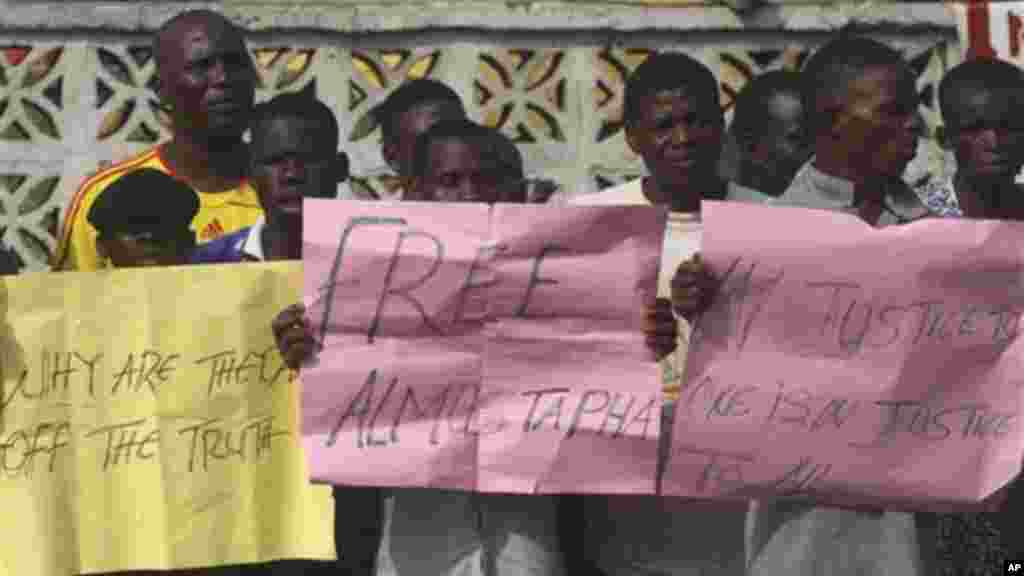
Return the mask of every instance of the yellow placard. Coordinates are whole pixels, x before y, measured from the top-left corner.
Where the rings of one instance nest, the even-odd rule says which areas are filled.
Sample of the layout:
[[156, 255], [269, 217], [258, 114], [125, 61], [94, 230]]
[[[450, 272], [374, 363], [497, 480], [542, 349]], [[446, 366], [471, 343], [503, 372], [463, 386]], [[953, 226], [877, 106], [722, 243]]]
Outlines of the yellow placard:
[[0, 526], [0, 575], [64, 576], [83, 573], [196, 567], [268, 561], [283, 558], [333, 559], [333, 508], [329, 488], [309, 485], [301, 448], [298, 384], [279, 358], [269, 326], [275, 314], [301, 297], [301, 263], [276, 263], [27, 275], [0, 279], [0, 499], [5, 519]]

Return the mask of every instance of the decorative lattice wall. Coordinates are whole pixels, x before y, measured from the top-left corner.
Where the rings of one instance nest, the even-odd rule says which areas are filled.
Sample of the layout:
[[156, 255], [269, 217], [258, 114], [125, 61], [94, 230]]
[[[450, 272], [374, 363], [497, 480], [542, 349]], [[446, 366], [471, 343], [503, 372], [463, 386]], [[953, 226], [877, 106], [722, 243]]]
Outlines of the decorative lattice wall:
[[[539, 20], [538, 28], [501, 32], [446, 29], [375, 34], [344, 32], [256, 31], [249, 41], [261, 78], [258, 100], [314, 83], [317, 94], [338, 113], [355, 177], [347, 193], [363, 198], [390, 198], [396, 186], [379, 153], [379, 131], [367, 119], [368, 111], [406, 78], [431, 77], [446, 81], [462, 95], [475, 119], [502, 129], [522, 146], [529, 173], [556, 179], [567, 194], [589, 192], [640, 174], [643, 165], [626, 148], [620, 123], [624, 77], [654, 49], [680, 49], [700, 58], [718, 74], [727, 115], [734, 96], [747, 80], [760, 72], [782, 67], [795, 69], [810, 50], [828, 37], [828, 29], [793, 30], [647, 31], [591, 34], [584, 30], [552, 30], [550, 22]], [[154, 104], [154, 65], [147, 34], [74, 31], [0, 31], [0, 232], [30, 269], [42, 269], [55, 246], [58, 221], [65, 202], [83, 178], [109, 161], [129, 155], [166, 137], [166, 122]], [[931, 26], [926, 31], [880, 27], [872, 33], [906, 51], [917, 75], [923, 114], [933, 133], [939, 121], [935, 91], [942, 74], [961, 54], [952, 22], [947, 28]], [[933, 141], [925, 144], [910, 176], [943, 169], [943, 155]]]

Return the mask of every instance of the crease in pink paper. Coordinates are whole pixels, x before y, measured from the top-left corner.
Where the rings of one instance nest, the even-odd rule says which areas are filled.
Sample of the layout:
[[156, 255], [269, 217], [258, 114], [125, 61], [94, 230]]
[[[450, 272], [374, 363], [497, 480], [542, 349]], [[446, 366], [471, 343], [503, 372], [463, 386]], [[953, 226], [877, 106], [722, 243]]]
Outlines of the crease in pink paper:
[[488, 492], [546, 493], [557, 492], [650, 493], [654, 484], [661, 399], [659, 371], [645, 348], [639, 322], [642, 294], [655, 292], [665, 211], [648, 207], [564, 207], [362, 203], [338, 201], [307, 201], [304, 242], [307, 314], [324, 347], [303, 373], [303, 436], [313, 481], [337, 484], [440, 487]]
[[1022, 345], [1018, 331], [1024, 300], [1021, 280], [1024, 228], [1019, 223], [930, 220], [893, 228], [873, 229], [851, 216], [818, 211], [710, 202], [704, 204], [704, 261], [724, 281], [713, 306], [702, 318], [691, 343], [686, 386], [677, 407], [673, 444], [663, 484], [666, 494], [702, 498], [805, 497], [838, 503], [886, 503], [921, 508], [977, 503], [1008, 483], [1021, 468], [1022, 448], [1019, 420]]

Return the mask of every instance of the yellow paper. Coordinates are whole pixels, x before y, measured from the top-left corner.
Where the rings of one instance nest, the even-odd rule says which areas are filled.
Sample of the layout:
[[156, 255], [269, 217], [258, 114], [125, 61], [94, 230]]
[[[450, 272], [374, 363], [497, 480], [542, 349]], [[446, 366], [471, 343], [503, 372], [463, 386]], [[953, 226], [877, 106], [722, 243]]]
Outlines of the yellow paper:
[[329, 488], [309, 485], [300, 443], [299, 392], [274, 347], [270, 323], [281, 309], [300, 300], [302, 278], [300, 263], [263, 264], [27, 275], [0, 279], [0, 500], [5, 520], [0, 525], [0, 574], [50, 576], [129, 570], [183, 568], [268, 561], [285, 558], [334, 559], [333, 508]]

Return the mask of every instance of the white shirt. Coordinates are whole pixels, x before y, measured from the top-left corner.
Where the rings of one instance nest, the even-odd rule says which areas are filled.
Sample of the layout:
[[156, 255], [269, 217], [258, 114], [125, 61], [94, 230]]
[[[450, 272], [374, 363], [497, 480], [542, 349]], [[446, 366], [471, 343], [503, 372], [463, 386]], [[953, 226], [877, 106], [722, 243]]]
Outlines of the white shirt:
[[[586, 550], [598, 567], [609, 576], [734, 576], [744, 571], [744, 526], [746, 504], [698, 503], [656, 496], [590, 496], [585, 499]], [[670, 212], [665, 232], [658, 285], [658, 297], [670, 297], [670, 282], [679, 265], [700, 250], [702, 227], [699, 213]], [[598, 193], [576, 196], [569, 201], [576, 205], [651, 205], [642, 191], [642, 179], [637, 179]], [[669, 390], [679, 390], [682, 386], [690, 329], [687, 321], [679, 319], [680, 344], [674, 353], [662, 361], [664, 386]], [[663, 455], [671, 441], [671, 417], [664, 420], [659, 449]], [[730, 183], [726, 198], [755, 197]]]
[[[747, 524], [748, 575], [756, 576], [924, 576], [927, 572], [921, 562], [928, 556], [921, 551], [921, 544], [934, 545], [934, 535], [919, 536], [913, 515], [907, 513], [845, 510], [778, 501], [763, 501], [752, 504]], [[775, 204], [848, 212], [853, 210], [854, 182], [821, 173], [809, 161], [798, 173], [789, 187]], [[878, 226], [893, 225], [928, 213], [919, 202], [910, 201], [901, 207], [887, 199], [888, 206], [878, 222]]]
[[250, 227], [248, 233], [242, 241], [241, 245], [238, 249], [245, 255], [259, 261], [265, 261], [265, 257], [262, 242], [262, 232], [265, 227], [265, 220], [264, 216], [260, 216], [256, 222]]

